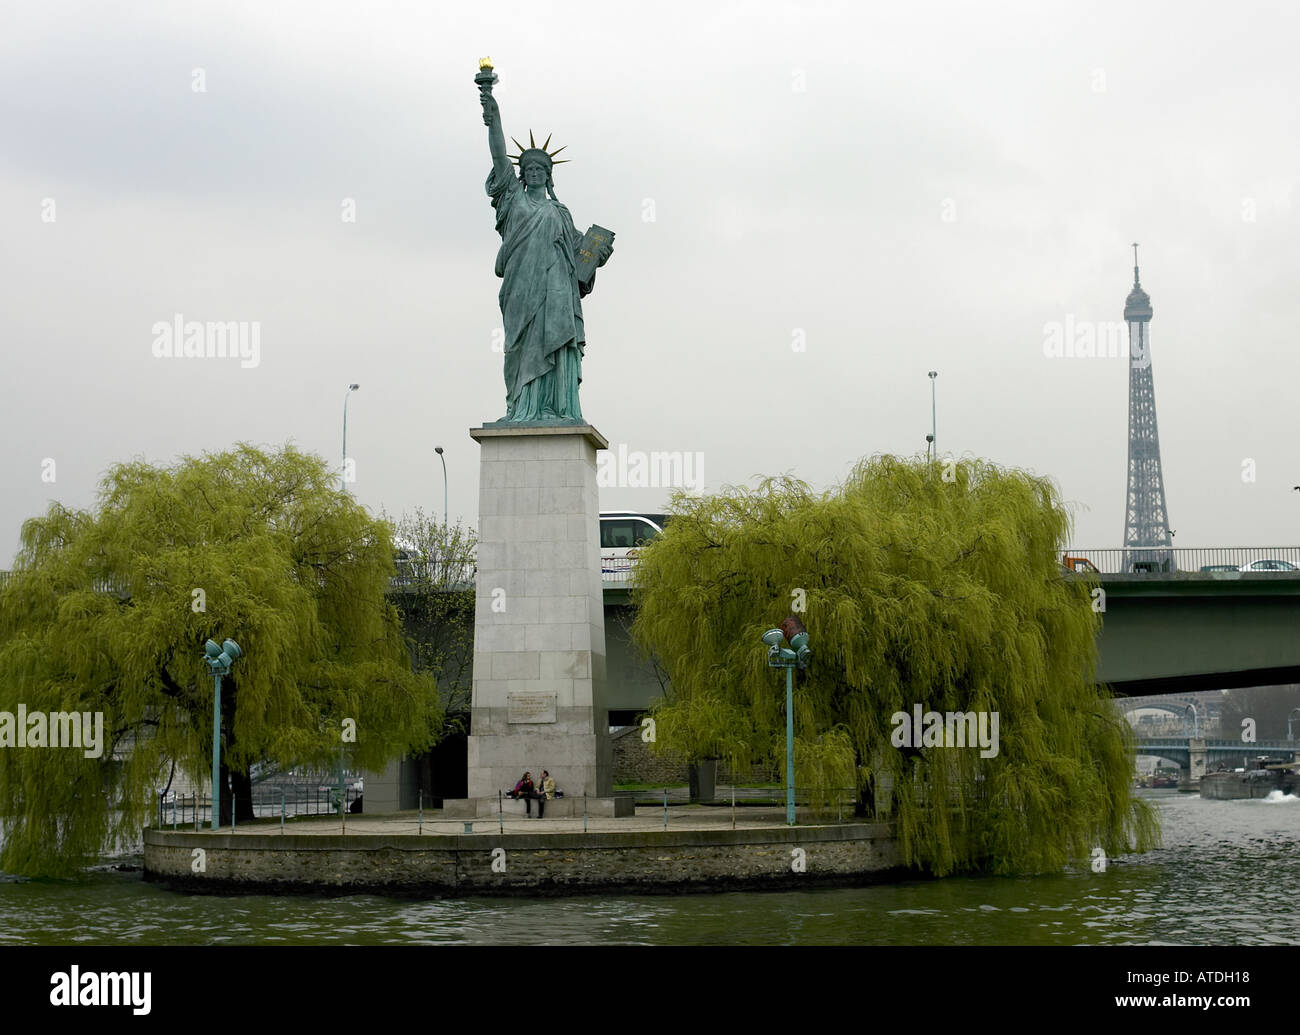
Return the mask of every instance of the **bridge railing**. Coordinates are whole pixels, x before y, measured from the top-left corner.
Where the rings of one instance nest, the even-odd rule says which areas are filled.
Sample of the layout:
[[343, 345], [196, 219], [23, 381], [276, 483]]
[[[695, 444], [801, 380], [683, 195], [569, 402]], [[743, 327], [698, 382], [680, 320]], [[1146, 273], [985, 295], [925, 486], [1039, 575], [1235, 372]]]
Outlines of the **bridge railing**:
[[606, 583], [623, 583], [631, 581], [636, 562], [636, 557], [601, 555], [602, 581]]
[[1273, 560], [1286, 562], [1300, 568], [1300, 546], [1264, 546], [1260, 547], [1148, 548], [1093, 548], [1071, 547], [1064, 551], [1064, 556], [1088, 559], [1102, 574], [1139, 573], [1163, 574], [1171, 571], [1190, 572], [1239, 570], [1243, 565], [1260, 560]]
[[[1219, 572], [1226, 576], [1254, 561], [1281, 561], [1295, 566], [1295, 574], [1300, 575], [1300, 546], [1264, 547], [1148, 548], [1142, 549], [1069, 547], [1063, 553], [1063, 557], [1087, 559], [1102, 574], [1138, 573], [1161, 574], [1172, 572]], [[637, 561], [636, 557], [601, 554], [602, 581], [606, 583], [624, 583], [632, 581]], [[398, 563], [391, 587], [397, 591], [416, 588], [426, 583], [430, 575], [404, 559]], [[125, 594], [124, 586], [111, 580], [99, 580], [94, 585], [95, 591]], [[0, 570], [0, 589], [13, 577], [12, 571]], [[473, 587], [472, 574], [469, 581], [458, 582], [451, 588], [466, 589]], [[1273, 574], [1285, 574], [1274, 569]]]
[[[395, 592], [417, 591], [429, 585], [430, 579], [427, 573], [406, 562], [400, 562], [397, 567], [397, 572], [390, 582], [391, 589]], [[603, 583], [626, 583], [631, 581], [636, 562], [635, 558], [602, 556], [601, 561], [602, 579]], [[96, 580], [92, 586], [95, 591], [101, 593], [113, 593], [123, 597], [130, 594], [124, 585], [112, 580]], [[454, 590], [473, 590], [475, 583], [471, 580], [440, 584], [438, 588]], [[15, 576], [13, 572], [0, 569], [0, 590]]]
[[[1276, 750], [1289, 751], [1300, 751], [1300, 743], [1292, 741], [1278, 740], [1264, 740], [1253, 742], [1243, 742], [1239, 739], [1229, 738], [1196, 738], [1203, 742], [1207, 748], [1218, 748], [1260, 753]], [[1186, 734], [1180, 736], [1167, 736], [1137, 737], [1138, 746], [1148, 746], [1152, 747], [1165, 746], [1171, 747], [1178, 746], [1186, 747], [1191, 737]]]

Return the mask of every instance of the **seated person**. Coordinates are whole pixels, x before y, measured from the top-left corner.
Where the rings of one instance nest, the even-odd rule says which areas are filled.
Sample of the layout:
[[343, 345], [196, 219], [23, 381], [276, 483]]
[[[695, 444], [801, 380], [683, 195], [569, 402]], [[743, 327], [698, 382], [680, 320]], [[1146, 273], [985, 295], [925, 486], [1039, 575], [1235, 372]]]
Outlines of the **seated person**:
[[522, 798], [525, 802], [527, 814], [531, 816], [531, 801], [536, 796], [535, 789], [530, 772], [525, 772], [522, 778], [518, 781], [513, 790], [509, 792], [509, 796], [516, 799]]
[[543, 770], [541, 776], [541, 785], [540, 792], [538, 796], [539, 804], [538, 818], [543, 818], [545, 805], [547, 800], [554, 800], [556, 785], [554, 778], [550, 776], [548, 772]]

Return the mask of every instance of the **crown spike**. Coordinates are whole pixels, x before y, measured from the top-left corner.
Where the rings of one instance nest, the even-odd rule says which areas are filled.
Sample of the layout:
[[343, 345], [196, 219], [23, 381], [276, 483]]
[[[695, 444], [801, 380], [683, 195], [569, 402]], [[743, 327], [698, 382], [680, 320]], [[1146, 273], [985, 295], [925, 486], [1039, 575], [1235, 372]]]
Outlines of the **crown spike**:
[[530, 147], [525, 147], [515, 138], [510, 138], [518, 150], [518, 154], [507, 155], [513, 164], [520, 167], [524, 157], [543, 156], [552, 164], [562, 164], [570, 160], [567, 159], [558, 159], [554, 157], [567, 149], [567, 145], [562, 145], [554, 151], [547, 150], [554, 134], [548, 134], [545, 142], [541, 147], [537, 147], [534, 130], [529, 129]]

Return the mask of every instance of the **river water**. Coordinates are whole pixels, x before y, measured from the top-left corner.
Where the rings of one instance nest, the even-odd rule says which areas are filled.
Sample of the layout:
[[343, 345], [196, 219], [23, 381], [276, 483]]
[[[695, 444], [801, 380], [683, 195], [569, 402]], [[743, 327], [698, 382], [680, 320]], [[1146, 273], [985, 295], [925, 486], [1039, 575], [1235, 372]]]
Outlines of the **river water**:
[[1122, 944], [1225, 945], [1300, 944], [1300, 912], [1293, 906], [1300, 848], [1300, 799], [1213, 801], [1175, 791], [1139, 791], [1160, 806], [1164, 845], [1154, 852], [1111, 859], [1103, 874], [1084, 866], [1058, 876], [1027, 878], [946, 878], [860, 888], [670, 896], [586, 896], [564, 899], [405, 900], [368, 896], [189, 896], [145, 884], [138, 873], [102, 868], [75, 882], [0, 880], [0, 944], [285, 945], [475, 944], [480, 945], [1042, 945]]

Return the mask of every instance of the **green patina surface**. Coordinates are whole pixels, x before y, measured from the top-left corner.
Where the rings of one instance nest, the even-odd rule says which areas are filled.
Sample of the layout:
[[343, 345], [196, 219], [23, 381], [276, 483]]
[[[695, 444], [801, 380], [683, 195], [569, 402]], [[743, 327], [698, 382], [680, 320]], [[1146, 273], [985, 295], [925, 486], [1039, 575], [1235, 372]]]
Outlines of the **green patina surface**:
[[476, 76], [493, 165], [485, 185], [496, 213], [496, 229], [502, 239], [494, 270], [503, 282], [498, 296], [504, 325], [504, 368], [507, 396], [506, 416], [496, 423], [583, 424], [578, 392], [586, 342], [581, 299], [594, 289], [595, 269], [605, 263], [612, 252], [612, 234], [594, 225], [585, 235], [578, 231], [569, 209], [556, 198], [552, 173], [554, 157], [562, 148], [547, 152], [550, 137], [541, 147], [520, 145], [517, 176], [507, 151], [498, 104], [491, 92], [496, 79], [489, 64]]

